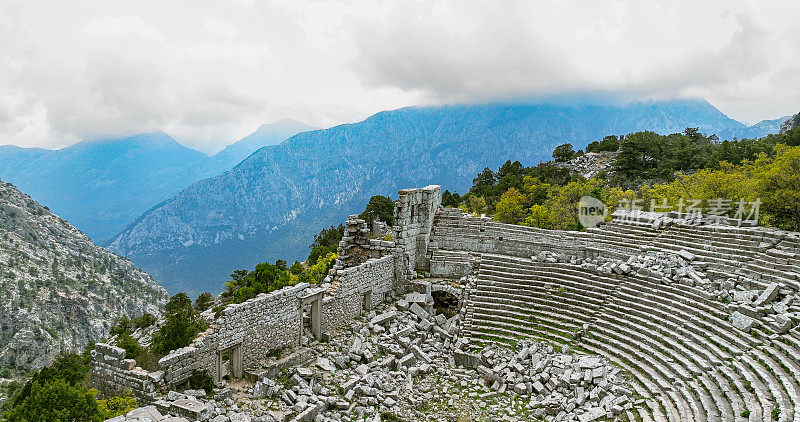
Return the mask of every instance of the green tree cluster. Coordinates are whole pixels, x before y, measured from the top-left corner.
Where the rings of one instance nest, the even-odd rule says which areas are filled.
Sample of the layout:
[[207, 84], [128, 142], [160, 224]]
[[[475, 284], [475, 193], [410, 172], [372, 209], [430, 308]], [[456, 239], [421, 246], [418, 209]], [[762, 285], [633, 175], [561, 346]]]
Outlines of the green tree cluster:
[[[800, 229], [800, 128], [754, 140], [743, 139], [718, 143], [715, 136], [704, 136], [695, 128], [687, 128], [682, 134], [661, 135], [651, 132], [640, 132], [621, 137], [609, 136], [592, 147], [593, 151], [612, 149], [615, 142], [618, 146], [610, 178], [600, 177], [587, 180], [579, 176], [570, 175], [569, 170], [550, 162], [524, 168], [519, 162], [508, 161], [495, 172], [487, 168], [477, 175], [468, 193], [457, 197], [447, 191], [448, 206], [458, 206], [468, 212], [493, 215], [496, 221], [553, 229], [581, 229], [577, 216], [577, 203], [582, 196], [592, 196], [604, 201], [612, 213], [620, 201], [636, 201], [646, 210], [650, 210], [650, 204], [658, 204], [656, 211], [679, 209], [681, 199], [700, 199], [699, 206], [706, 209], [714, 207], [718, 198], [736, 200], [741, 199], [751, 203], [759, 199], [761, 203], [760, 223], [792, 230]], [[725, 215], [735, 216], [739, 208], [734, 204], [727, 204]]]
[[151, 352], [158, 356], [163, 356], [173, 350], [188, 346], [195, 337], [201, 332], [205, 331], [208, 327], [197, 311], [193, 307], [191, 299], [184, 293], [178, 293], [170, 298], [165, 308], [164, 318], [165, 322], [154, 333], [152, 337]]
[[129, 395], [98, 400], [96, 390], [89, 389], [87, 379], [90, 369], [90, 358], [87, 352], [82, 355], [74, 354], [60, 354], [52, 364], [34, 373], [26, 383], [15, 390], [9, 399], [3, 405], [3, 419], [12, 422], [35, 421], [52, 422], [80, 421], [93, 422], [106, 420], [127, 412], [136, 407], [136, 400]]
[[276, 265], [265, 262], [256, 265], [254, 271], [241, 270], [235, 271], [231, 276], [231, 280], [225, 283], [226, 290], [220, 295], [220, 299], [226, 304], [231, 303], [241, 303], [262, 293], [268, 293], [286, 286], [297, 284], [300, 278], [287, 269], [283, 266]]
[[713, 138], [704, 136], [698, 132], [696, 128], [688, 128], [682, 133], [663, 135], [648, 131], [634, 133], [626, 136], [621, 143], [612, 168], [613, 178], [612, 183], [619, 186], [634, 187], [644, 183], [659, 183], [668, 182], [674, 179], [676, 172], [685, 172], [690, 170], [703, 168], [707, 165], [715, 146]]
[[381, 221], [390, 225], [394, 225], [394, 201], [389, 197], [378, 195], [376, 195], [371, 197], [366, 206], [364, 211], [358, 217], [368, 222], [371, 222], [376, 220]]
[[448, 190], [445, 190], [442, 194], [442, 206], [447, 207], [458, 207], [461, 203], [461, 196], [457, 193], [452, 193]]
[[569, 143], [565, 143], [555, 147], [552, 156], [556, 162], [566, 162], [570, 160], [576, 156], [576, 152], [573, 150], [573, 146]]
[[625, 139], [622, 135], [618, 137], [614, 135], [609, 135], [598, 141], [594, 141], [588, 144], [585, 149], [586, 153], [595, 152], [615, 152], [619, 149], [620, 143]]
[[337, 252], [339, 243], [344, 235], [344, 227], [341, 223], [340, 225], [321, 230], [318, 234], [314, 236], [314, 240], [310, 247], [311, 250], [306, 261], [307, 265], [313, 265], [320, 256], [327, 256], [328, 254]]

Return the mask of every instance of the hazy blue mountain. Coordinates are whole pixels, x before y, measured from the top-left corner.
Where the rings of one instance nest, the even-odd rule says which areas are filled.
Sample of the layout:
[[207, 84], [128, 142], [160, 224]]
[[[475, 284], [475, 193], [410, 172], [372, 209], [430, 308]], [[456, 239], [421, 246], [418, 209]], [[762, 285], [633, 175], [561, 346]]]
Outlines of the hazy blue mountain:
[[270, 124], [261, 125], [256, 131], [242, 139], [228, 146], [211, 157], [215, 167], [223, 171], [231, 168], [246, 158], [255, 151], [266, 146], [277, 145], [291, 136], [301, 132], [318, 129], [317, 128], [295, 120], [289, 119], [283, 119]]
[[47, 206], [97, 242], [106, 242], [121, 231], [137, 217], [155, 205], [198, 180], [218, 174], [233, 167], [245, 157], [264, 145], [273, 144], [309, 127], [301, 123], [287, 120], [270, 125], [263, 125], [258, 131], [211, 157], [180, 144], [163, 132], [137, 135], [125, 138], [81, 142], [59, 150], [50, 150], [38, 148], [22, 148], [11, 145], [0, 146], [0, 177], [18, 186], [41, 204]]
[[268, 259], [303, 259], [313, 235], [322, 227], [343, 221], [348, 214], [361, 211], [371, 194], [396, 195], [397, 189], [438, 183], [451, 190], [466, 191], [476, 173], [486, 166], [495, 168], [510, 158], [530, 165], [549, 158], [554, 146], [570, 141], [577, 149], [608, 134], [624, 134], [641, 130], [674, 133], [691, 126], [726, 137], [764, 135], [765, 131], [748, 127], [727, 117], [704, 100], [682, 100], [650, 103], [569, 105], [557, 104], [496, 104], [465, 106], [413, 107], [378, 113], [361, 122], [298, 134], [281, 144], [261, 149], [229, 171], [196, 183], [141, 216], [110, 243], [110, 249], [129, 257], [171, 291], [217, 291], [230, 272]]
[[771, 120], [763, 120], [750, 126], [745, 129], [748, 134], [747, 136], [739, 136], [739, 138], [744, 138], [753, 137], [752, 133], [759, 133], [763, 132], [767, 134], [778, 133], [782, 124], [788, 119], [792, 116], [785, 116], [780, 118]]
[[0, 152], [0, 178], [11, 182], [97, 241], [108, 240], [144, 211], [198, 179], [193, 169], [208, 159], [206, 155], [181, 145], [162, 131], [120, 139], [96, 141], [84, 141], [59, 150], [25, 149], [5, 146]]

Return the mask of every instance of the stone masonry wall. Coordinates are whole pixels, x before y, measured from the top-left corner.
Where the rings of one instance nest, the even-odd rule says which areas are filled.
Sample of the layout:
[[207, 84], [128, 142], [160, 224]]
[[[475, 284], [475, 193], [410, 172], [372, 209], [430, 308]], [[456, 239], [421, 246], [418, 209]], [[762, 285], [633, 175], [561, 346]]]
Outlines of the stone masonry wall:
[[390, 255], [380, 258], [372, 259], [356, 267], [344, 269], [338, 277], [339, 282], [322, 301], [322, 330], [326, 331], [347, 321], [364, 312], [364, 304], [365, 296], [369, 294], [371, 298], [371, 307], [381, 303], [394, 288], [394, 256]]
[[97, 343], [91, 352], [92, 360], [91, 380], [92, 384], [107, 396], [122, 395], [129, 392], [139, 400], [147, 402], [153, 398], [163, 378], [163, 372], [149, 372], [137, 367], [133, 359], [125, 359], [125, 349], [103, 343]]
[[437, 185], [431, 185], [423, 188], [400, 190], [398, 199], [395, 203], [395, 242], [397, 247], [396, 274], [397, 284], [403, 284], [409, 279], [416, 277], [416, 271], [427, 271], [429, 267], [426, 253], [428, 249], [429, 238], [433, 224], [435, 215], [441, 204], [441, 187]]
[[444, 208], [437, 212], [430, 237], [428, 253], [431, 275], [437, 276], [454, 277], [468, 274], [472, 269], [472, 258], [470, 253], [488, 253], [524, 257], [530, 257], [544, 251], [560, 253], [568, 256], [585, 257], [593, 257], [604, 252], [594, 247], [591, 236], [584, 232], [556, 231], [493, 222], [490, 218], [473, 216], [452, 208]]
[[359, 218], [358, 215], [350, 215], [346, 223], [344, 235], [339, 244], [337, 259], [330, 274], [332, 277], [331, 281], [335, 281], [338, 271], [343, 269], [357, 266], [371, 259], [379, 258], [394, 253], [395, 249], [395, 242], [378, 238], [370, 238], [374, 231], [368, 225], [365, 220]]
[[196, 338], [190, 346], [172, 352], [160, 360], [159, 364], [165, 371], [165, 382], [169, 385], [179, 384], [190, 376], [193, 370], [207, 369], [215, 380], [221, 377], [218, 366], [219, 354], [237, 346], [241, 352], [242, 367], [246, 368], [257, 361], [265, 358], [270, 351], [298, 345], [300, 340], [302, 322], [299, 304], [299, 296], [308, 286], [307, 282], [293, 286], [289, 286], [267, 294], [263, 294], [242, 303], [228, 305], [210, 329]]
[[[187, 347], [173, 351], [158, 362], [163, 371], [150, 373], [135, 367], [135, 361], [124, 359], [124, 350], [108, 345], [99, 345], [93, 354], [93, 383], [104, 391], [118, 393], [128, 390], [148, 402], [157, 390], [173, 387], [186, 381], [195, 370], [207, 370], [216, 381], [222, 377], [220, 362], [223, 353], [237, 356], [235, 366], [244, 371], [251, 365], [266, 358], [270, 351], [299, 345], [303, 334], [303, 312], [301, 302], [314, 293], [306, 282], [264, 294], [240, 304], [228, 305], [207, 331], [201, 334]], [[350, 216], [347, 223], [347, 231], [340, 244], [339, 257], [325, 282], [331, 285], [320, 302], [320, 328], [323, 333], [365, 312], [365, 300], [369, 300], [367, 306], [372, 307], [385, 300], [393, 290], [403, 288], [407, 280], [416, 276], [416, 271], [428, 271], [428, 261], [426, 254], [435, 215], [441, 204], [441, 190], [438, 185], [418, 189], [401, 190], [395, 208], [394, 240], [372, 239], [367, 224], [356, 216]]]

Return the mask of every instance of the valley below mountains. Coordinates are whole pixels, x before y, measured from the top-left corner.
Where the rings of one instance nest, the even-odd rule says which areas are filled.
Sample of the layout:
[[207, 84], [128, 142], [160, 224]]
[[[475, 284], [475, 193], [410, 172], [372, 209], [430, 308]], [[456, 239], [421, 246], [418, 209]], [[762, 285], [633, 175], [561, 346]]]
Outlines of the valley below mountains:
[[0, 179], [12, 183], [79, 229], [98, 243], [104, 243], [120, 232], [137, 217], [155, 205], [175, 194], [195, 181], [216, 175], [231, 168], [261, 147], [274, 145], [301, 131], [315, 128], [293, 120], [284, 120], [261, 126], [252, 134], [211, 156], [182, 145], [164, 132], [147, 133], [121, 138], [85, 141], [57, 150], [34, 148], [23, 148], [11, 145], [0, 146]]
[[698, 127], [702, 133], [716, 133], [720, 138], [757, 137], [776, 132], [784, 118], [748, 126], [729, 118], [704, 100], [677, 100], [661, 102], [618, 104], [495, 104], [431, 107], [412, 107], [378, 113], [363, 121], [295, 135], [279, 145], [259, 150], [229, 171], [195, 183], [143, 214], [109, 243], [110, 250], [126, 256], [149, 273], [170, 292], [185, 291], [193, 295], [204, 291], [217, 293], [232, 270], [253, 267], [256, 263], [281, 259], [303, 259], [318, 229], [343, 221], [347, 215], [361, 210], [372, 195], [394, 195], [399, 189], [438, 183], [444, 188], [464, 192], [471, 184], [472, 178], [485, 166], [496, 167], [510, 159], [530, 165], [549, 159], [554, 146], [570, 141], [577, 149], [610, 134], [624, 134], [644, 130], [666, 133], [682, 132], [686, 127]]

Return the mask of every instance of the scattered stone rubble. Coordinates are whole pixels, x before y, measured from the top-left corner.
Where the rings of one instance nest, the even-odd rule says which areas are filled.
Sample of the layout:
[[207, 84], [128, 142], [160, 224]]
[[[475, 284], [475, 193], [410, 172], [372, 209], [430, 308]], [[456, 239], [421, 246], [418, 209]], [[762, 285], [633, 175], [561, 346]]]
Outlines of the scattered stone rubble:
[[202, 391], [170, 392], [150, 406], [138, 409], [124, 417], [114, 418], [114, 422], [151, 420], [176, 422], [187, 420], [215, 421], [326, 421], [381, 420], [381, 415], [391, 414], [408, 421], [427, 420], [485, 419], [526, 420], [541, 418], [568, 421], [590, 421], [621, 416], [636, 403], [620, 368], [609, 365], [602, 357], [579, 354], [544, 343], [520, 342], [516, 350], [493, 345], [477, 350], [467, 339], [459, 337], [460, 313], [450, 318], [431, 314], [433, 300], [429, 294], [409, 293], [395, 302], [368, 313], [339, 330], [332, 332], [328, 341], [313, 345], [306, 363], [286, 368], [278, 373], [261, 377], [253, 383], [241, 382], [220, 385], [208, 396]]
[[612, 152], [590, 152], [576, 157], [565, 163], [559, 163], [560, 166], [568, 168], [573, 173], [578, 174], [588, 179], [596, 176], [602, 172], [607, 172], [611, 170], [612, 164], [616, 153]]

